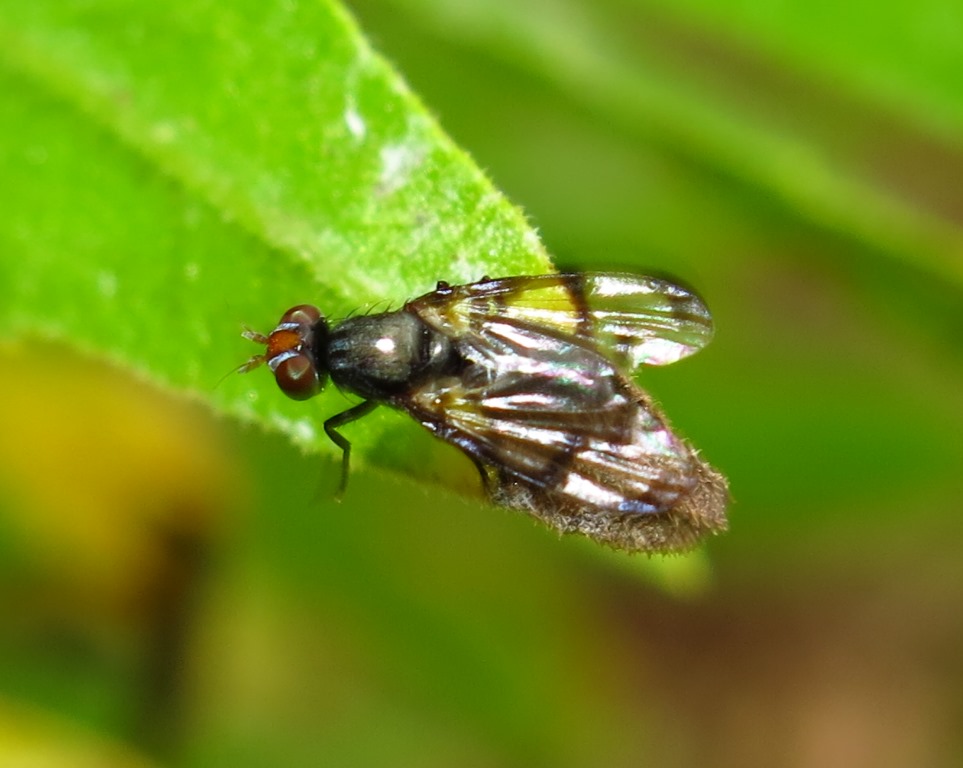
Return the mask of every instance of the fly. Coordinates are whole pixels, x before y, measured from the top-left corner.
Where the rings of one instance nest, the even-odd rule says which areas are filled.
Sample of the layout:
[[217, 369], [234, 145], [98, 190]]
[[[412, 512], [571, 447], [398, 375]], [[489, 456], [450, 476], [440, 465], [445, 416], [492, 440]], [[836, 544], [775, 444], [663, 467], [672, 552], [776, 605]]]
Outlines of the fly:
[[283, 393], [299, 401], [317, 395], [328, 382], [363, 399], [360, 403], [324, 422], [325, 434], [343, 451], [341, 489], [347, 482], [351, 444], [338, 430], [384, 403], [409, 414], [436, 436], [460, 448], [476, 465], [489, 498], [497, 505], [527, 512], [562, 533], [578, 533], [620, 550], [672, 553], [689, 549], [707, 535], [726, 530], [727, 482], [687, 441], [675, 434], [651, 397], [634, 383], [627, 373], [642, 365], [667, 365], [700, 350], [712, 337], [712, 320], [706, 305], [692, 292], [659, 278], [622, 273], [569, 273], [484, 280], [456, 287], [440, 281], [434, 290], [391, 312], [352, 317], [331, 326], [315, 306], [301, 304], [286, 311], [271, 334], [245, 333], [245, 337], [267, 347], [241, 367], [242, 373], [266, 363]]

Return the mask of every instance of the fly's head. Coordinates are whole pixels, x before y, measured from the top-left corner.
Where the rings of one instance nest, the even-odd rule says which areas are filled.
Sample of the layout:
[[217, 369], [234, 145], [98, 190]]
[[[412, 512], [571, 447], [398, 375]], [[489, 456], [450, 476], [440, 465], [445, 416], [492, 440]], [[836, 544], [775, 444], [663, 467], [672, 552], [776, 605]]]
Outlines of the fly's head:
[[283, 314], [274, 330], [267, 335], [248, 330], [242, 334], [245, 338], [266, 346], [265, 351], [251, 358], [237, 370], [244, 373], [265, 364], [270, 368], [280, 389], [293, 400], [305, 400], [317, 394], [323, 389], [327, 379], [326, 351], [328, 332], [327, 322], [319, 310], [311, 305], [296, 305]]

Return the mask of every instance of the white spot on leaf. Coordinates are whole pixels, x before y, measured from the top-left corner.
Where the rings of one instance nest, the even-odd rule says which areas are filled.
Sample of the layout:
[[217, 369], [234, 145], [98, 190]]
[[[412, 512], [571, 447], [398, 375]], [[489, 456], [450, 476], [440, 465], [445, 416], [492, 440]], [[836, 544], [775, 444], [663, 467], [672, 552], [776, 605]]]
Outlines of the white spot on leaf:
[[112, 298], [116, 295], [118, 282], [116, 274], [112, 272], [102, 271], [97, 274], [97, 288], [101, 295], [106, 298]]
[[344, 116], [344, 120], [347, 127], [352, 136], [359, 140], [363, 140], [366, 134], [366, 124], [363, 118], [352, 103], [345, 111]]
[[391, 193], [405, 185], [409, 180], [410, 174], [421, 164], [424, 154], [419, 146], [411, 144], [395, 144], [383, 147], [380, 152], [381, 170], [379, 175], [380, 189], [383, 194]]

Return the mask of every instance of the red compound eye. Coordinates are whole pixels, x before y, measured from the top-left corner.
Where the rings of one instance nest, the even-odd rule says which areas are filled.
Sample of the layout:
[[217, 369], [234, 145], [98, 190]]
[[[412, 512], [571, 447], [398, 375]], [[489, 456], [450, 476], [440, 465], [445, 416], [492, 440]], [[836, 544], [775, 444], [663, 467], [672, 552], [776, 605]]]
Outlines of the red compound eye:
[[314, 325], [320, 320], [322, 316], [318, 308], [312, 305], [303, 304], [291, 308], [286, 311], [279, 320], [279, 324], [292, 323], [305, 327], [309, 327]]
[[323, 383], [313, 362], [307, 354], [296, 354], [281, 361], [274, 370], [277, 384], [282, 391], [289, 397], [296, 400], [303, 400], [308, 399], [319, 393], [323, 387]]

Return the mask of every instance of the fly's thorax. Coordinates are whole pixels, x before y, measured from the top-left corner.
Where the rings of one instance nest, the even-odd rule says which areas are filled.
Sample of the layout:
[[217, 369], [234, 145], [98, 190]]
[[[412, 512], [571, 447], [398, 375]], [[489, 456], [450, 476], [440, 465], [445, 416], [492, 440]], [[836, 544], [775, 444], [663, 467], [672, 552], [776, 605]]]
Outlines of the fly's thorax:
[[402, 309], [396, 312], [349, 318], [331, 330], [327, 346], [327, 364], [332, 381], [340, 388], [352, 391], [368, 399], [385, 400], [408, 391], [429, 378], [453, 372], [459, 367], [459, 357], [449, 339], [407, 310]]

